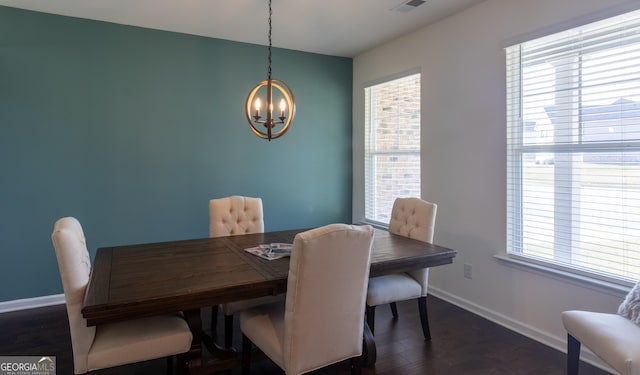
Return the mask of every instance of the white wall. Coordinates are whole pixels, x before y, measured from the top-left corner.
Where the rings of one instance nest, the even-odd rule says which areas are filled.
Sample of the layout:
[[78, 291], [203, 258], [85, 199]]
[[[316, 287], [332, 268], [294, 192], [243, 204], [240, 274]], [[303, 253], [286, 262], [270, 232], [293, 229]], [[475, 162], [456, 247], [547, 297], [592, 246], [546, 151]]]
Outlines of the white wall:
[[[493, 255], [506, 253], [506, 219], [505, 60], [503, 48], [511, 42], [522, 41], [523, 35], [538, 36], [577, 24], [640, 7], [640, 1], [586, 0], [488, 0], [460, 13], [359, 55], [354, 60], [354, 79], [353, 83], [354, 123], [354, 223], [363, 219], [363, 162], [364, 84], [416, 68], [422, 69], [422, 197], [439, 204], [435, 236], [435, 243], [458, 250], [454, 264], [433, 269], [430, 280], [433, 293], [558, 349], [565, 350], [566, 336], [559, 314], [566, 309], [585, 309], [613, 313], [624, 296], [624, 291], [617, 291], [511, 265], [496, 259]], [[473, 265], [473, 280], [463, 278], [463, 263]]]

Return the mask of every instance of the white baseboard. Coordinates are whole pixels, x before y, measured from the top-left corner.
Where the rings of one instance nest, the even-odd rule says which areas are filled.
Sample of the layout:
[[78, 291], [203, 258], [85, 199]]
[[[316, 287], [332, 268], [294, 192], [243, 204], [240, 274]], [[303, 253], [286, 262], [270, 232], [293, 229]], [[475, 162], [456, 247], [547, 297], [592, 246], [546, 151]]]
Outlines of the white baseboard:
[[61, 304], [65, 304], [65, 299], [64, 294], [56, 294], [58, 295], [53, 295], [31, 298], [22, 299], [3, 302], [0, 302], [0, 313], [29, 309], [34, 308], [54, 305]]
[[[522, 335], [548, 346], [561, 352], [566, 354], [566, 335], [562, 337], [558, 337], [518, 321], [492, 310], [456, 296], [437, 288], [429, 286], [429, 293], [452, 304], [471, 312], [493, 322]], [[594, 354], [582, 345], [581, 352], [581, 360], [601, 369], [608, 372], [615, 373], [611, 368]]]

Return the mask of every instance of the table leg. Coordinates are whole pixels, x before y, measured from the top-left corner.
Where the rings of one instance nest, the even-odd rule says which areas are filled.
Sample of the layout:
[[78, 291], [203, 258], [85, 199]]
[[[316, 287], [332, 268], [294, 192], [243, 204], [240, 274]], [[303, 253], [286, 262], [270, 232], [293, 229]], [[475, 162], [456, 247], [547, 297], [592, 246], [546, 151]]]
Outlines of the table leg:
[[[191, 375], [208, 374], [221, 371], [228, 370], [238, 367], [240, 362], [238, 354], [235, 350], [222, 348], [218, 346], [213, 338], [203, 333], [202, 328], [202, 321], [199, 309], [184, 312], [185, 318], [190, 328], [193, 337], [190, 350], [187, 354], [187, 359], [189, 374]], [[204, 359], [205, 349], [210, 354], [207, 360]]]
[[367, 367], [375, 364], [377, 355], [376, 347], [374, 337], [365, 319], [364, 323], [363, 338], [363, 345], [362, 364]]

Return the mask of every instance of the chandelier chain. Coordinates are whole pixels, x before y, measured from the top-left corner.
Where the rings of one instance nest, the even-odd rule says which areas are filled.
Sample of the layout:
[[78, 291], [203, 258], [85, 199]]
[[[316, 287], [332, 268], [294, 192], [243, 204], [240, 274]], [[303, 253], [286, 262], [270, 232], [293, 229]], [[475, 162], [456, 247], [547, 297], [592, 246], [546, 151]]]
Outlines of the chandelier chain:
[[269, 0], [269, 13], [268, 24], [269, 28], [268, 37], [269, 46], [268, 51], [268, 79], [272, 79], [272, 67], [271, 69], [272, 61], [272, 13], [271, 0]]

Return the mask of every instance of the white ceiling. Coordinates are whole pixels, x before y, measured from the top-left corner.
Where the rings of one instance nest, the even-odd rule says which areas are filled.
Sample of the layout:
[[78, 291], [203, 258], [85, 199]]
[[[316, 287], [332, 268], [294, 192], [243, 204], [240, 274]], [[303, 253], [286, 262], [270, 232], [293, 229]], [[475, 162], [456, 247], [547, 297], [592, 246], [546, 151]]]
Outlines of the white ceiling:
[[[353, 57], [370, 48], [450, 15], [484, 0], [429, 0], [416, 8], [403, 5], [409, 0], [272, 0], [273, 26], [272, 45], [278, 47], [330, 55]], [[43, 12], [204, 36], [264, 45], [268, 44], [267, 34], [268, 0], [0, 0], [1, 5]], [[413, 9], [406, 13], [405, 8]]]

